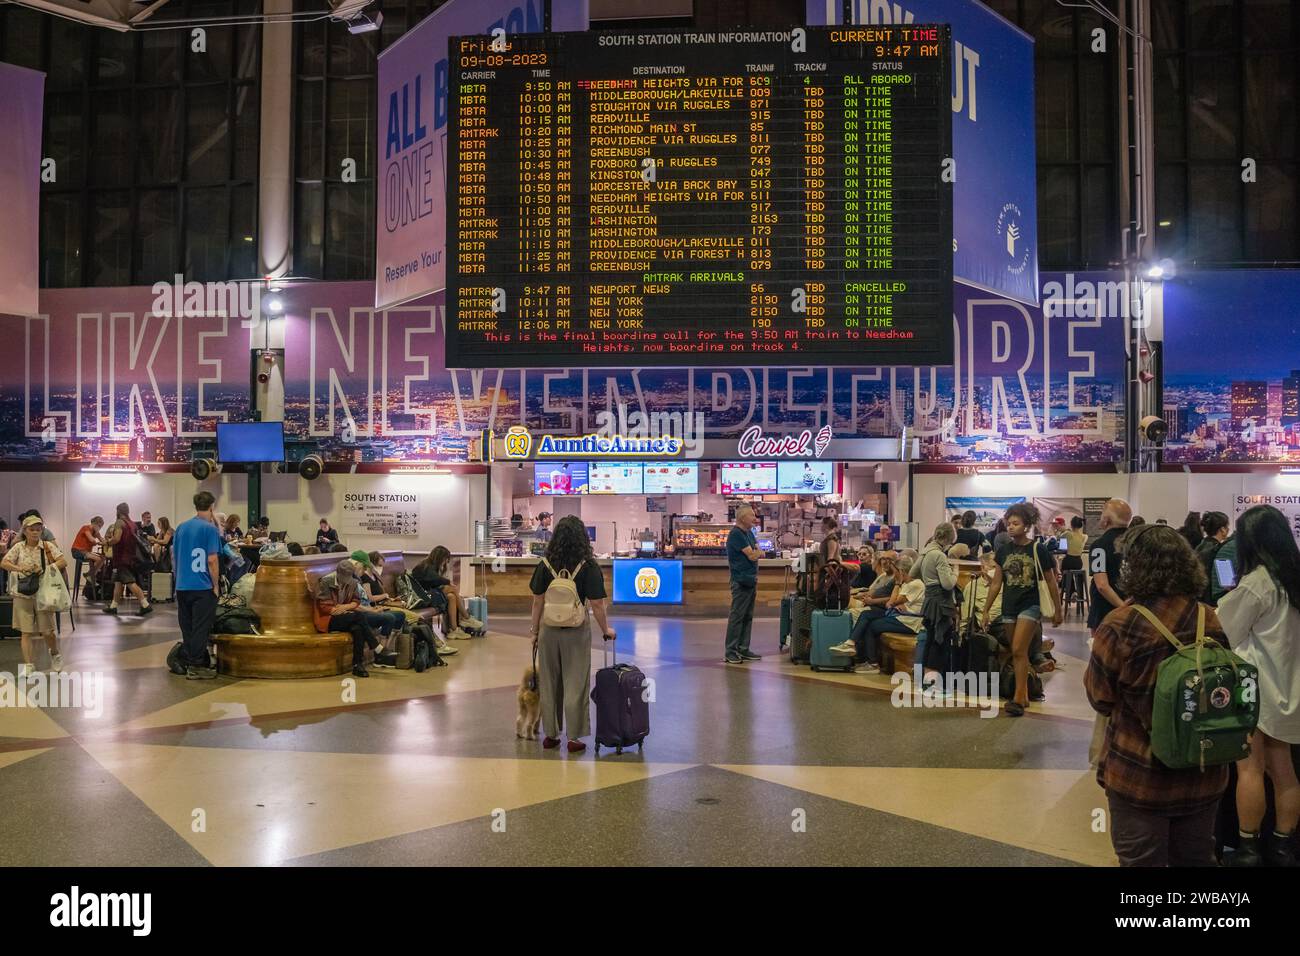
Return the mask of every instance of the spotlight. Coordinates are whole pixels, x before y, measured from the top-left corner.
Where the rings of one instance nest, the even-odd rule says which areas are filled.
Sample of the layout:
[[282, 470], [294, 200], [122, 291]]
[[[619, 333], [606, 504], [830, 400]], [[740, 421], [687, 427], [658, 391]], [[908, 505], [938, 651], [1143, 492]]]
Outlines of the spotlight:
[[283, 302], [278, 295], [273, 294], [266, 297], [263, 301], [266, 311], [272, 315], [278, 315], [282, 313], [284, 308]]
[[298, 470], [300, 476], [305, 480], [311, 481], [317, 479], [323, 473], [323, 460], [319, 455], [313, 454], [304, 457], [300, 462]]
[[193, 460], [191, 466], [191, 473], [194, 478], [199, 481], [207, 480], [211, 476], [220, 472], [220, 466], [215, 460], [208, 458], [199, 458]]
[[1140, 435], [1153, 445], [1163, 445], [1168, 433], [1168, 425], [1161, 416], [1149, 415], [1141, 419], [1139, 426]]
[[1161, 279], [1164, 275], [1164, 270], [1162, 266], [1158, 264], [1152, 264], [1147, 271], [1147, 277], [1151, 279]]
[[349, 33], [354, 35], [377, 31], [382, 27], [383, 19], [383, 13], [378, 11], [373, 14], [373, 20], [370, 15], [361, 13], [346, 21]]

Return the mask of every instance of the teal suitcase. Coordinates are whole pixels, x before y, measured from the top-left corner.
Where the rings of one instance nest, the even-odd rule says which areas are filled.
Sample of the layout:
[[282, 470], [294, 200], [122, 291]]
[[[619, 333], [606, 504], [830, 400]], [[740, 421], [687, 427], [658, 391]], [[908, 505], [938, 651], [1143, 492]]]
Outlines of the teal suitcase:
[[835, 610], [815, 610], [812, 615], [810, 662], [812, 671], [831, 670], [841, 670], [851, 672], [854, 667], [854, 654], [831, 653], [830, 648], [849, 640], [852, 634], [852, 617], [847, 611]]

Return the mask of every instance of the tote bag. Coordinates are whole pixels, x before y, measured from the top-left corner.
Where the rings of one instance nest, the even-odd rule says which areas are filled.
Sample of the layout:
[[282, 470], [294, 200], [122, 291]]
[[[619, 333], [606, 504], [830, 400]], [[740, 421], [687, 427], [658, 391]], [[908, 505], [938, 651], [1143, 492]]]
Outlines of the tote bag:
[[71, 605], [71, 600], [67, 585], [60, 571], [54, 564], [50, 563], [45, 566], [36, 596], [36, 605], [38, 610], [43, 611], [61, 612], [69, 609]]

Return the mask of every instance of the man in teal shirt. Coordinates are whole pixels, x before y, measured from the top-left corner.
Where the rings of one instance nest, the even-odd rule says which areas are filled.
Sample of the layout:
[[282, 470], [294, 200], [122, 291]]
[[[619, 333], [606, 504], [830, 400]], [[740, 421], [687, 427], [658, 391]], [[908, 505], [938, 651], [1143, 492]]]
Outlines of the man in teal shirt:
[[732, 599], [726, 634], [724, 663], [735, 664], [760, 660], [761, 656], [750, 651], [750, 644], [757, 585], [757, 563], [761, 555], [753, 529], [757, 519], [750, 505], [742, 505], [737, 509], [736, 523], [729, 533], [727, 541], [727, 551]]

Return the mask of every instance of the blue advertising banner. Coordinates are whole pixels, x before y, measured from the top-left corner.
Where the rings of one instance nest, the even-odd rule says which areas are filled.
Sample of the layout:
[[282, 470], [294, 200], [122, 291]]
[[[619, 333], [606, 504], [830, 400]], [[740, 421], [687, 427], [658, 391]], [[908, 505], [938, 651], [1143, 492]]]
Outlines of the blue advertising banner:
[[613, 563], [613, 602], [617, 604], [681, 604], [683, 599], [683, 584], [682, 561], [676, 560], [616, 559]]
[[962, 514], [967, 511], [973, 511], [976, 516], [974, 527], [982, 532], [990, 532], [1003, 517], [1007, 508], [1014, 504], [1026, 501], [1024, 496], [1012, 497], [951, 497], [945, 497], [945, 514]]
[[[376, 266], [374, 303], [377, 308], [389, 307], [444, 288], [446, 231], [446, 150], [450, 36], [489, 34], [500, 27], [509, 35], [543, 30], [543, 0], [450, 0], [381, 53], [377, 73], [377, 154], [379, 161], [376, 220]], [[588, 0], [552, 0], [552, 30], [579, 31], [588, 29]]]
[[[1038, 287], [1034, 59], [1034, 40], [976, 0], [854, 0], [852, 11], [854, 24], [948, 23], [952, 26], [953, 146], [956, 171], [954, 186], [954, 276], [962, 282], [1030, 304], [1037, 304]], [[842, 0], [805, 0], [808, 25], [841, 25]]]

